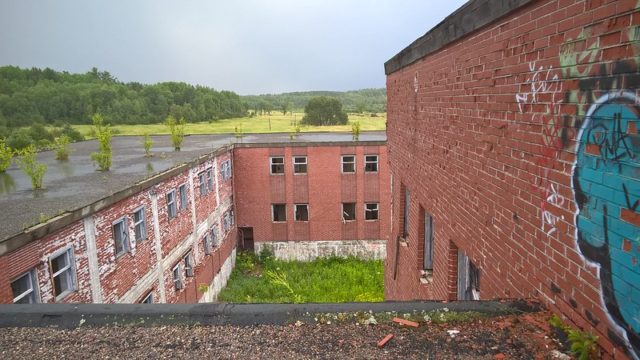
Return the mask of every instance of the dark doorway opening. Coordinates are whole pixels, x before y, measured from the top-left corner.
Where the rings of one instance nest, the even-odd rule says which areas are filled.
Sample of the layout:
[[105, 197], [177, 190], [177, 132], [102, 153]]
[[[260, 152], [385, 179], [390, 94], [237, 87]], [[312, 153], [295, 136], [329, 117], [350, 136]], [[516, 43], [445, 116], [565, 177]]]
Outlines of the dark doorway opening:
[[240, 249], [244, 251], [254, 251], [253, 227], [240, 227], [239, 230], [240, 237], [239, 241]]

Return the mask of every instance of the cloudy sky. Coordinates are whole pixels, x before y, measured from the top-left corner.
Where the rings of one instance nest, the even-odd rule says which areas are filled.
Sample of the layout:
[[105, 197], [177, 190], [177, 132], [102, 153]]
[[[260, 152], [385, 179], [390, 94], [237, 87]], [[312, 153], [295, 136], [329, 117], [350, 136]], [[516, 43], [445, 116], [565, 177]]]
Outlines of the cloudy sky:
[[45, 67], [72, 72], [85, 72], [94, 67], [108, 71], [120, 80], [153, 83], [163, 81], [180, 81], [234, 91], [240, 94], [255, 94], [313, 90], [347, 90], [385, 86], [383, 63], [463, 4], [464, 0], [435, 1], [431, 0], [191, 0], [184, 1], [132, 0], [95, 1], [79, 0], [0, 0], [0, 66]]

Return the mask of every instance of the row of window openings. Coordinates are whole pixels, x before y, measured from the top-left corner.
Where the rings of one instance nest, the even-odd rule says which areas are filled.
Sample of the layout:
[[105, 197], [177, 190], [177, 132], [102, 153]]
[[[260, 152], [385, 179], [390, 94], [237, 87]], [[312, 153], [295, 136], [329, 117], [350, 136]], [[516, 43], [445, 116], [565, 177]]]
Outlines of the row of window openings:
[[[457, 268], [458, 272], [458, 300], [479, 300], [480, 270], [470, 260], [465, 254], [459, 251]], [[421, 275], [421, 281], [428, 283], [432, 281], [433, 271], [434, 228], [433, 217], [421, 209], [420, 213], [424, 214], [423, 221], [423, 261]], [[403, 207], [401, 222], [402, 220], [402, 240], [407, 241], [409, 234], [409, 227], [410, 191], [403, 185], [401, 185]]]
[[[341, 173], [355, 173], [356, 169], [356, 157], [353, 155], [343, 155], [341, 158]], [[293, 174], [307, 174], [307, 156], [293, 156]], [[284, 157], [270, 157], [270, 174], [284, 174]], [[364, 172], [378, 172], [378, 155], [365, 155], [365, 161]]]
[[[209, 193], [212, 193], [214, 190], [214, 185], [213, 172], [212, 168], [207, 168], [206, 170], [201, 172], [198, 174], [199, 184], [199, 188], [200, 196], [205, 196]], [[225, 160], [221, 165], [220, 174], [222, 181], [228, 181], [231, 177], [231, 164], [230, 160]]]
[[[286, 204], [272, 204], [272, 222], [287, 222], [287, 217]], [[309, 204], [294, 204], [294, 221], [309, 221]], [[379, 212], [379, 203], [364, 203], [364, 220], [378, 220]], [[342, 203], [342, 217], [343, 221], [352, 221], [356, 220], [356, 203]]]
[[[76, 289], [75, 269], [73, 259], [72, 248], [68, 248], [61, 253], [51, 257], [49, 261], [49, 267], [51, 271], [51, 277], [55, 299], [57, 300], [61, 299]], [[38, 292], [38, 283], [35, 269], [32, 269], [11, 282], [11, 286], [13, 294], [13, 302], [19, 304], [27, 304], [40, 302], [40, 298]]]

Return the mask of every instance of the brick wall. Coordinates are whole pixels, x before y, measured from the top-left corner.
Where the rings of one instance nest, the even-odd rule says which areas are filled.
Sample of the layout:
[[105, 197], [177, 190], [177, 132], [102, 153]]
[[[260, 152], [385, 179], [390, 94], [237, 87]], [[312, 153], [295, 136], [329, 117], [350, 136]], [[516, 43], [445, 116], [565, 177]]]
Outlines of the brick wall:
[[[255, 242], [281, 241], [387, 239], [389, 228], [390, 191], [386, 147], [377, 145], [345, 146], [317, 146], [242, 147], [234, 149], [235, 179], [235, 195], [242, 200], [237, 203], [238, 227], [252, 227]], [[379, 203], [379, 221], [364, 221], [364, 202]], [[352, 174], [341, 174], [341, 155], [354, 155], [356, 159], [356, 172]], [[342, 216], [342, 202], [356, 202], [356, 221], [343, 222]], [[309, 222], [294, 221], [294, 204], [309, 204]], [[378, 155], [378, 173], [364, 173], [364, 154]], [[284, 156], [284, 174], [270, 175], [270, 159], [274, 156]], [[307, 156], [307, 174], [293, 174], [293, 156]], [[286, 222], [272, 222], [272, 204], [286, 204]]]
[[[386, 265], [385, 291], [387, 299], [454, 299], [457, 253], [451, 249], [459, 248], [480, 271], [480, 298], [536, 297], [578, 327], [596, 332], [609, 356], [640, 356], [640, 247], [636, 201], [640, 195], [637, 167], [638, 144], [637, 137], [640, 37], [638, 1], [563, 1], [534, 1], [403, 68], [388, 75], [388, 143], [393, 180], [394, 218]], [[432, 282], [421, 282], [421, 207], [434, 218], [434, 261]], [[402, 227], [401, 183], [411, 191], [408, 240], [404, 243], [397, 242]]]

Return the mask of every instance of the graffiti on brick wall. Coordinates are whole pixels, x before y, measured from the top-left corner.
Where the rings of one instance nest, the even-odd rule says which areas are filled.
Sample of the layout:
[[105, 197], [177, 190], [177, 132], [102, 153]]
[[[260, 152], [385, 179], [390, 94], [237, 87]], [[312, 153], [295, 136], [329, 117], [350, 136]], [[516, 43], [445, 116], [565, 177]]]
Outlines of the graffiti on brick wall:
[[[600, 56], [598, 42], [584, 32], [565, 48], [561, 57], [567, 78], [578, 77], [578, 90], [567, 93], [567, 101], [577, 104], [578, 131], [575, 148], [576, 158], [572, 175], [572, 181], [577, 209], [575, 219], [576, 239], [579, 250], [586, 259], [599, 267], [602, 300], [610, 318], [635, 358], [640, 357], [640, 215], [638, 207], [640, 196], [640, 139], [637, 128], [640, 117], [640, 102], [636, 92], [639, 84], [638, 61], [626, 60], [594, 65], [592, 61]], [[626, 35], [631, 39], [637, 38], [637, 29], [633, 28]], [[574, 51], [574, 44], [579, 44], [584, 50]]]
[[[574, 39], [568, 39], [560, 49], [559, 68], [529, 63], [529, 75], [515, 98], [520, 112], [531, 116], [531, 123], [541, 126], [542, 156], [537, 157], [536, 164], [543, 168], [532, 188], [540, 194], [541, 230], [549, 236], [557, 236], [557, 226], [560, 221], [572, 221], [557, 215], [556, 208], [569, 208], [570, 199], [561, 196], [560, 185], [549, 180], [549, 173], [563, 150], [575, 151], [575, 163], [571, 174], [576, 212], [574, 222], [577, 247], [586, 260], [599, 268], [602, 302], [615, 332], [608, 333], [611, 340], [625, 344], [634, 358], [640, 359], [640, 139], [637, 129], [640, 118], [640, 74], [638, 66], [640, 62], [640, 27], [633, 27], [623, 33], [622, 41], [629, 41], [636, 60], [620, 60], [609, 63], [599, 63], [602, 53], [598, 38], [586, 29]], [[587, 309], [583, 309], [587, 319], [596, 326], [600, 321]], [[563, 292], [552, 282], [551, 287], [557, 293]], [[572, 81], [563, 89], [565, 78]], [[569, 299], [572, 306], [577, 307], [575, 300]]]

